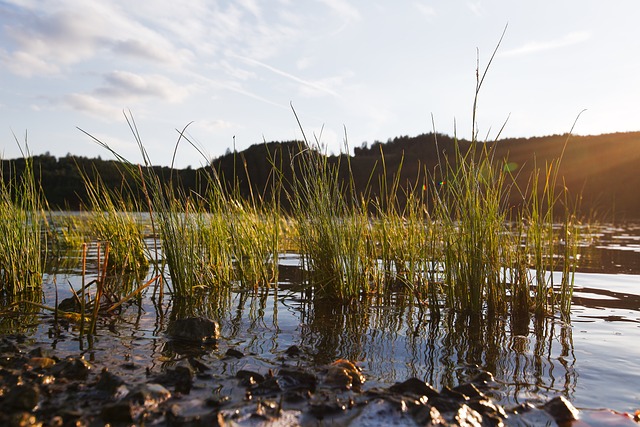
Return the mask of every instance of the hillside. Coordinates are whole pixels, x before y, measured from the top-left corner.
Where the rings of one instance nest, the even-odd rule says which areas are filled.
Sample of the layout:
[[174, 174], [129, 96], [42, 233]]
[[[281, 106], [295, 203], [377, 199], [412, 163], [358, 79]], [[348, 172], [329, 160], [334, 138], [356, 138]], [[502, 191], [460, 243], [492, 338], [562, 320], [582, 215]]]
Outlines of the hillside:
[[[640, 197], [636, 196], [640, 184], [640, 132], [588, 136], [570, 136], [562, 159], [559, 174], [572, 195], [582, 195], [581, 210], [582, 214], [595, 214], [599, 219], [640, 219]], [[329, 156], [328, 162], [339, 165], [343, 179], [351, 169], [357, 192], [366, 188], [375, 196], [378, 192], [384, 165], [389, 183], [399, 170], [401, 187], [422, 184], [425, 174], [430, 174], [432, 179], [441, 179], [433, 175], [439, 161], [452, 157], [455, 150], [455, 140], [447, 135], [429, 133], [413, 137], [405, 136], [355, 147], [353, 156]], [[292, 177], [291, 159], [300, 149], [296, 141], [255, 144], [242, 152], [230, 153], [213, 160], [211, 168], [172, 170], [166, 167], [154, 167], [155, 172], [168, 181], [170, 175], [183, 190], [202, 193], [212, 167], [227, 185], [234, 185], [243, 197], [269, 197], [273, 177], [271, 164], [276, 164], [283, 173], [285, 187]], [[80, 209], [86, 201], [86, 194], [79, 170], [83, 170], [90, 176], [100, 175], [109, 188], [128, 192], [138, 198], [140, 190], [118, 162], [107, 160], [70, 156], [59, 159], [44, 153], [33, 158], [35, 171], [50, 206], [57, 209]], [[542, 137], [501, 140], [487, 144], [495, 149], [495, 161], [508, 161], [517, 182], [517, 187], [526, 188], [534, 167], [542, 168], [562, 154], [568, 135], [554, 135]], [[24, 167], [24, 159], [2, 160], [3, 176], [19, 175]], [[462, 151], [468, 147], [469, 141], [458, 141]], [[518, 191], [514, 191], [511, 203], [518, 204]], [[286, 196], [282, 203], [286, 208]]]

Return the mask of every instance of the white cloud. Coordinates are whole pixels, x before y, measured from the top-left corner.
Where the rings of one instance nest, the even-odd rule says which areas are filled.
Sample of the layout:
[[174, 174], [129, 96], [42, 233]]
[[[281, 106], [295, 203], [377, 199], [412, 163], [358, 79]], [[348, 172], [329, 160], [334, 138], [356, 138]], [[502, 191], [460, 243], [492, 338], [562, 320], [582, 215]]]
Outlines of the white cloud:
[[221, 119], [212, 119], [208, 120], [200, 120], [195, 123], [196, 126], [212, 132], [221, 130], [230, 129], [236, 127], [234, 123]]
[[501, 56], [518, 56], [566, 47], [587, 41], [590, 37], [590, 33], [586, 32], [572, 32], [561, 38], [544, 42], [533, 41], [525, 44], [517, 48], [506, 51], [499, 54]]
[[360, 20], [361, 16], [358, 10], [354, 7], [348, 2], [343, 0], [320, 0], [320, 2], [324, 4], [332, 10], [332, 11], [340, 16], [342, 20], [349, 22], [350, 21], [355, 21]]
[[187, 96], [188, 92], [187, 88], [179, 86], [174, 83], [169, 79], [160, 75], [141, 75], [123, 71], [113, 71], [104, 76], [105, 85], [95, 90], [95, 94], [117, 99], [122, 100], [134, 100], [142, 98], [158, 98], [170, 102], [178, 102], [182, 100]]
[[427, 18], [430, 19], [436, 16], [436, 11], [433, 7], [421, 2], [415, 2], [414, 5], [419, 12], [420, 13]]
[[76, 93], [65, 96], [63, 101], [65, 105], [73, 109], [102, 119], [108, 121], [122, 119], [122, 110], [104, 102], [104, 101], [92, 95]]

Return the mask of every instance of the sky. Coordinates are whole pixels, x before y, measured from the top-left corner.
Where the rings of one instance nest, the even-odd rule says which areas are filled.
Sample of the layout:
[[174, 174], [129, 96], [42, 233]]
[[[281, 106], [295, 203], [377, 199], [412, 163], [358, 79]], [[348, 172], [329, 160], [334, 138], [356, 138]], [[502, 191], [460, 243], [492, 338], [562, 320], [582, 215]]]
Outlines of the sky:
[[[331, 154], [348, 151], [367, 143], [435, 131], [470, 139], [478, 66], [481, 76], [497, 47], [477, 102], [477, 128], [479, 139], [541, 136], [568, 132], [583, 109], [574, 129], [575, 134], [597, 134], [640, 130], [640, 3], [636, 0], [542, 0], [534, 2], [507, 0], [268, 0], [193, 0], [185, 3], [172, 0], [0, 0], [0, 157], [17, 158], [26, 141], [31, 154], [78, 155], [110, 159], [114, 156], [91, 138], [98, 139], [132, 162], [143, 160], [124, 114], [130, 115], [153, 164], [198, 167], [234, 148], [239, 151], [259, 142], [301, 139], [316, 141]], [[181, 140], [174, 158], [179, 132], [186, 127], [185, 133], [198, 149]]]

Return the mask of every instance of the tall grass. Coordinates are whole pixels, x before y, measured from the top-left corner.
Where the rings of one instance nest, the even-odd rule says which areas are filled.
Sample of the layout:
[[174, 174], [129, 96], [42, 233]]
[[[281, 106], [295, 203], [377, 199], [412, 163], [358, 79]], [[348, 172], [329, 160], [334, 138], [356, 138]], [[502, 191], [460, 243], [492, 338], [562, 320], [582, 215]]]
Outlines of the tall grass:
[[149, 253], [144, 240], [143, 225], [135, 213], [140, 209], [135, 203], [126, 199], [123, 194], [108, 190], [101, 178], [96, 174], [93, 181], [85, 171], [80, 171], [87, 192], [89, 205], [88, 209], [91, 213], [88, 222], [89, 231], [97, 241], [107, 242], [110, 250], [107, 267], [114, 272], [124, 273], [129, 272], [138, 277], [146, 275], [149, 268]]
[[22, 176], [16, 176], [14, 169], [0, 171], [0, 290], [7, 296], [14, 297], [29, 291], [41, 290], [45, 256], [42, 252], [46, 250], [46, 235], [44, 231], [46, 224], [43, 208], [44, 204], [40, 189], [36, 183], [32, 160], [28, 152], [23, 154], [23, 160], [26, 164]]
[[294, 176], [289, 197], [293, 215], [296, 222], [299, 249], [304, 265], [308, 272], [316, 297], [346, 301], [356, 299], [360, 294], [369, 292], [369, 281], [367, 253], [367, 242], [370, 224], [365, 205], [357, 200], [352, 180], [341, 182], [339, 172], [340, 164], [329, 164], [328, 157], [319, 151], [320, 144], [317, 139], [315, 146], [311, 146], [305, 138], [305, 142], [300, 144], [298, 153], [294, 155], [292, 165]]

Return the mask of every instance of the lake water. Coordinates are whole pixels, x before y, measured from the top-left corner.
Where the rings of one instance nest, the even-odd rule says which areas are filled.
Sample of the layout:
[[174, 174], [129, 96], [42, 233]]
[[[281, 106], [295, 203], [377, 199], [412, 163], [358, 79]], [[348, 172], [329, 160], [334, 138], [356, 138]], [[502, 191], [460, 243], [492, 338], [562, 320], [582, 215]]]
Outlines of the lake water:
[[[214, 370], [214, 379], [205, 392], [232, 394], [240, 391], [221, 379], [244, 368], [264, 372], [282, 365], [282, 352], [294, 344], [303, 351], [298, 364], [315, 367], [343, 357], [359, 363], [367, 379], [367, 386], [387, 386], [414, 376], [423, 379], [437, 388], [456, 385], [485, 370], [492, 372], [498, 382], [491, 396], [506, 405], [528, 401], [541, 402], [562, 394], [578, 408], [594, 409], [605, 407], [624, 412], [632, 412], [640, 408], [640, 225], [615, 226], [607, 225], [592, 229], [592, 240], [583, 248], [582, 267], [575, 277], [574, 303], [570, 321], [562, 321], [559, 316], [536, 318], [532, 316], [491, 316], [470, 317], [443, 310], [439, 318], [431, 318], [429, 310], [420, 310], [399, 295], [383, 299], [371, 299], [347, 306], [313, 303], [302, 289], [298, 255], [282, 254], [279, 288], [250, 293], [232, 292], [223, 310], [214, 309], [208, 314], [220, 320], [222, 337], [216, 348], [202, 358]], [[79, 338], [77, 328], [71, 323], [54, 334], [50, 314], [42, 314], [44, 322], [34, 318], [23, 328], [34, 342], [62, 353], [77, 354], [80, 350], [88, 360], [107, 366], [129, 366], [128, 374], [132, 380], [146, 369], [154, 372], [174, 363], [178, 356], [167, 344], [163, 332], [173, 307], [168, 297], [160, 304], [155, 304], [150, 287], [137, 303], [128, 304], [119, 315], [101, 318], [96, 336], [89, 341]], [[69, 295], [67, 282], [79, 289], [81, 281], [79, 270], [56, 273], [60, 300]], [[45, 277], [45, 305], [55, 305], [54, 276]], [[230, 348], [241, 351], [246, 357], [238, 359], [224, 357]]]

